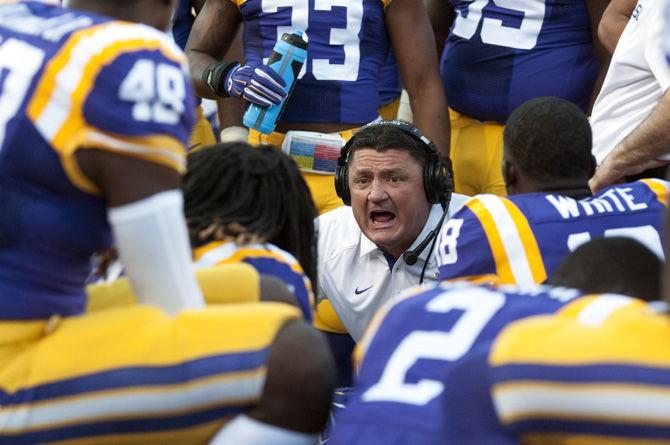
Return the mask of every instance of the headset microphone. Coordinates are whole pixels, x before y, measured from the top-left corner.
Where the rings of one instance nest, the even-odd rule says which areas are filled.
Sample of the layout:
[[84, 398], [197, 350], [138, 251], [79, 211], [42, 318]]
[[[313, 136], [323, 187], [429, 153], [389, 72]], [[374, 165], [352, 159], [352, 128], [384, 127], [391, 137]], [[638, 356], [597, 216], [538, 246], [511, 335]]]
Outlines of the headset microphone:
[[404, 252], [403, 255], [403, 259], [406, 264], [410, 266], [416, 264], [420, 255], [437, 234], [435, 229], [432, 229], [423, 241], [413, 250]]
[[435, 246], [439, 232], [448, 213], [449, 205], [447, 201], [447, 205], [444, 209], [440, 219], [433, 230], [431, 230], [424, 240], [412, 251], [407, 251], [403, 253], [403, 259], [407, 265], [412, 266], [417, 262], [420, 255], [432, 240], [433, 241], [425, 262], [423, 266], [419, 282], [419, 284], [422, 284], [428, 262]]

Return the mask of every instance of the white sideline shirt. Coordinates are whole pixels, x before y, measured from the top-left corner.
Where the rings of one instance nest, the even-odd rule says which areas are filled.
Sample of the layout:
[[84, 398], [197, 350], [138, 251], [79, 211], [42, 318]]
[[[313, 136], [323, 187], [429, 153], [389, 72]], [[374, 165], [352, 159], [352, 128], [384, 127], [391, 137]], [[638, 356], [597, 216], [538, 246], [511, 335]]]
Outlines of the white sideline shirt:
[[664, 38], [665, 10], [668, 0], [640, 0], [635, 9], [617, 44], [602, 88], [595, 102], [590, 120], [593, 134], [593, 153], [599, 165], [615, 146], [627, 136], [647, 118], [670, 84], [670, 69], [666, 59]]
[[[318, 273], [319, 299], [329, 299], [334, 309], [352, 337], [356, 342], [360, 339], [374, 314], [383, 304], [395, 298], [404, 290], [419, 284], [420, 276], [431, 246], [427, 246], [412, 266], [407, 265], [401, 255], [390, 270], [390, 264], [383, 252], [362, 233], [354, 218], [351, 207], [345, 206], [326, 213], [317, 218], [318, 230]], [[443, 212], [440, 205], [433, 205], [427, 222], [422, 231], [409, 250], [413, 250], [436, 226]], [[424, 279], [425, 283], [436, 282], [438, 276], [437, 261], [434, 249], [428, 262]], [[446, 218], [448, 218], [459, 210], [470, 197], [453, 193]]]

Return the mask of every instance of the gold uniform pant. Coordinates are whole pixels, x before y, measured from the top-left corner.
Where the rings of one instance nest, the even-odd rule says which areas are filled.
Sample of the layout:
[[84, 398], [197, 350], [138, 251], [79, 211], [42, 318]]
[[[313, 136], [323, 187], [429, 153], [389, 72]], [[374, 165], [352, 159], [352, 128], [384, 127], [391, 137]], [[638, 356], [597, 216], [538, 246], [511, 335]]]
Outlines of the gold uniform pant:
[[387, 120], [393, 120], [397, 118], [400, 101], [400, 96], [398, 98], [384, 105], [379, 108], [379, 113], [382, 119]]
[[493, 122], [482, 122], [463, 115], [450, 109], [451, 137], [451, 149], [450, 154], [453, 165], [454, 174], [455, 192], [470, 196], [482, 193], [488, 193], [502, 196], [506, 195], [505, 186], [502, 175], [502, 165], [503, 143], [502, 136], [504, 125]]
[[202, 106], [196, 106], [196, 122], [190, 136], [189, 144], [190, 150], [196, 150], [208, 146], [216, 144], [216, 139], [211, 125], [204, 115]]
[[104, 310], [86, 315], [40, 321], [0, 321], [0, 443], [119, 444], [205, 444], [231, 417], [252, 407], [258, 400], [263, 389], [270, 346], [278, 331], [287, 321], [302, 318], [297, 308], [278, 303], [239, 303], [183, 312], [172, 318], [153, 306], [133, 306]]

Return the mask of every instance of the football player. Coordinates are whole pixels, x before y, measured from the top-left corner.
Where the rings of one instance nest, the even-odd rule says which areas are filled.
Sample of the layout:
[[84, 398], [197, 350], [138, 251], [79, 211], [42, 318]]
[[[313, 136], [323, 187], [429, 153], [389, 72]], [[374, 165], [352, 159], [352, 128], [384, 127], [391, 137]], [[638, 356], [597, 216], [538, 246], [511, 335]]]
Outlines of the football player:
[[[660, 275], [662, 262], [655, 253], [634, 239], [621, 237], [597, 238], [580, 246], [563, 260], [550, 277], [548, 283], [553, 284], [559, 283], [564, 286], [579, 289], [587, 293], [615, 293], [637, 297], [649, 301], [659, 300], [661, 296], [661, 282]], [[605, 276], [609, 278], [605, 281], [593, 280], [593, 276]], [[610, 259], [616, 255], [616, 262]]]
[[[441, 284], [408, 292], [402, 299], [381, 311], [359, 345], [355, 357], [358, 368], [355, 387], [346, 394], [346, 408], [337, 409], [333, 428], [329, 435], [329, 444], [406, 443], [426, 445], [433, 444], [516, 444], [527, 435], [517, 436], [516, 428], [508, 428], [510, 423], [523, 429], [526, 423], [533, 422], [532, 414], [545, 415], [540, 407], [517, 424], [515, 405], [533, 406], [534, 399], [520, 400], [527, 394], [531, 397], [543, 389], [523, 380], [530, 372], [522, 358], [512, 367], [502, 366], [490, 372], [487, 361], [493, 344], [493, 358], [508, 351], [497, 347], [500, 331], [527, 317], [578, 308], [585, 311], [583, 315], [595, 321], [602, 312], [626, 306], [630, 309], [644, 307], [643, 301], [618, 295], [587, 295], [579, 290], [562, 287], [531, 286], [524, 288], [476, 286], [461, 282]], [[656, 271], [624, 267], [628, 262], [642, 259], [647, 255], [631, 252], [627, 244], [610, 244], [610, 251], [601, 250], [585, 268], [592, 278], [590, 285], [608, 291], [624, 288], [636, 295], [649, 290], [646, 281], [654, 281]], [[537, 372], [537, 376], [549, 380], [568, 374], [569, 363], [561, 349], [566, 346], [557, 332], [552, 352], [543, 351], [541, 358], [555, 361], [556, 367]], [[589, 403], [589, 386], [579, 389], [576, 379], [573, 387], [575, 399], [571, 405], [555, 400], [558, 409], [573, 410], [575, 419]], [[510, 410], [508, 419], [499, 417], [499, 406], [490, 402], [497, 399], [497, 383], [510, 375], [517, 379], [504, 388], [517, 398], [503, 401]], [[619, 275], [596, 274], [604, 269], [602, 262], [613, 262], [619, 265]], [[541, 344], [545, 331], [532, 333], [532, 343]], [[524, 337], [517, 336], [519, 356], [525, 354]], [[538, 434], [533, 443], [554, 443]], [[579, 263], [575, 262], [565, 270], [574, 272]], [[574, 443], [596, 443], [573, 437]], [[551, 395], [554, 388], [547, 384], [546, 392]], [[561, 424], [558, 417], [553, 425], [558, 430]], [[581, 342], [576, 335], [569, 338], [576, 343]], [[556, 277], [555, 284], [562, 285], [561, 277]], [[556, 393], [562, 388], [556, 381]], [[612, 345], [620, 343], [617, 336]], [[626, 255], [633, 257], [620, 261]]]
[[663, 252], [659, 234], [669, 186], [665, 181], [651, 179], [612, 187], [592, 196], [587, 183], [594, 170], [595, 162], [591, 154], [591, 130], [585, 115], [573, 103], [557, 98], [538, 98], [525, 103], [512, 114], [505, 129], [503, 172], [509, 197], [501, 198], [491, 195], [481, 195], [473, 198], [443, 226], [438, 243], [438, 261], [441, 279], [461, 279], [523, 285], [543, 283], [565, 256], [581, 244], [593, 238], [606, 236], [628, 236], [640, 241], [662, 258]]
[[[226, 99], [220, 98], [216, 101], [217, 107], [218, 122], [211, 122], [204, 114], [203, 106], [196, 108], [197, 120], [188, 146], [195, 149], [214, 144], [216, 140], [214, 128], [221, 128], [220, 141], [227, 142], [246, 140], [248, 135], [248, 130], [242, 126], [242, 118], [244, 110], [241, 102], [234, 99]], [[172, 33], [177, 44], [184, 50], [197, 13], [204, 4], [204, 0], [180, 0], [173, 19]], [[241, 33], [237, 34], [226, 56], [234, 60], [243, 60], [241, 37]], [[195, 99], [200, 102], [200, 98]]]
[[[249, 141], [253, 144], [268, 142], [293, 154], [303, 170], [319, 213], [339, 207], [342, 203], [335, 193], [333, 177], [340, 148], [357, 128], [378, 118], [379, 93], [378, 88], [379, 71], [388, 54], [390, 37], [402, 79], [411, 99], [415, 123], [444, 153], [448, 155], [449, 135], [446, 100], [437, 65], [435, 46], [426, 12], [420, 0], [356, 0], [345, 2], [314, 2], [303, 0], [278, 1], [244, 0], [208, 0], [197, 18], [187, 46], [193, 79], [199, 94], [209, 98], [232, 95], [254, 101], [257, 89], [263, 86], [272, 87], [270, 79], [256, 74], [283, 33], [299, 29], [305, 31], [309, 41], [307, 60], [278, 123], [277, 131], [266, 136], [251, 130]], [[246, 65], [241, 66], [221, 60], [238, 27], [243, 21]], [[272, 99], [268, 94], [265, 105], [279, 102], [285, 95], [281, 87]], [[310, 135], [303, 132], [318, 132], [318, 152]]]
[[266, 146], [255, 149], [245, 143], [229, 143], [209, 147], [188, 155], [188, 168], [184, 178], [185, 213], [188, 224], [196, 265], [200, 267], [241, 262], [252, 264], [259, 273], [279, 278], [293, 291], [306, 319], [311, 322], [314, 302], [312, 284], [316, 279], [315, 233], [313, 221], [316, 215], [309, 191], [294, 161], [273, 147]]
[[[201, 7], [201, 5], [196, 5], [194, 1], [190, 0], [179, 0], [177, 7], [174, 14], [172, 26], [172, 33], [175, 41], [183, 51], [193, 23], [195, 19], [193, 13], [195, 5]], [[196, 108], [196, 120], [189, 142], [189, 147], [196, 148], [207, 146], [216, 143], [216, 139], [211, 125], [204, 114], [200, 99], [196, 98], [198, 105]]]
[[[175, 5], [173, 0], [71, 0], [69, 9], [32, 1], [3, 2], [0, 6], [0, 204], [0, 385], [0, 442], [9, 444], [72, 441], [104, 443], [139, 442], [204, 443], [226, 424], [221, 433], [237, 439], [228, 442], [310, 443], [325, 422], [332, 385], [328, 381], [333, 364], [323, 339], [304, 323], [298, 309], [278, 303], [250, 304], [206, 308], [194, 277], [180, 189], [185, 147], [194, 119], [194, 102], [184, 54], [161, 30], [167, 28]], [[84, 289], [91, 253], [108, 248], [113, 237], [141, 305], [83, 314], [86, 298]], [[295, 356], [298, 349], [310, 359], [285, 362], [285, 356]], [[301, 390], [286, 396], [286, 386]]]
[[379, 113], [382, 119], [387, 120], [395, 120], [398, 116], [398, 111], [402, 89], [398, 67], [393, 50], [391, 47], [386, 60], [379, 73], [378, 85], [380, 102]]
[[562, 2], [539, 0], [516, 0], [504, 2], [485, 0], [429, 0], [428, 5], [441, 57], [441, 73], [449, 102], [452, 131], [451, 156], [454, 167], [456, 192], [471, 196], [478, 193], [491, 193], [501, 196], [505, 195], [505, 186], [500, 171], [503, 147], [502, 134], [505, 122], [516, 108], [529, 99], [545, 96], [561, 97], [574, 103], [586, 112], [604, 77], [609, 61], [609, 54], [597, 39], [598, 23], [609, 0], [573, 0]]
[[489, 376], [487, 384], [498, 425], [526, 444], [593, 444], [670, 443], [670, 416], [665, 408], [670, 402], [668, 391], [670, 384], [670, 351], [667, 340], [670, 333], [667, 304], [645, 305], [641, 302], [616, 295], [584, 298], [567, 306], [555, 315], [530, 318], [511, 325], [496, 339], [489, 356], [487, 369], [480, 370]]

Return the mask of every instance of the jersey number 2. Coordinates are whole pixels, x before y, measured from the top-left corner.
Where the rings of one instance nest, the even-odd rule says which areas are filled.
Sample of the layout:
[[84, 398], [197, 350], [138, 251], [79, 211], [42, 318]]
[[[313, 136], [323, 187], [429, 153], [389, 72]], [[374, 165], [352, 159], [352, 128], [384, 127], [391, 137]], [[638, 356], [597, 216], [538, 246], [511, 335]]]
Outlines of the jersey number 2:
[[432, 379], [422, 379], [415, 383], [406, 383], [406, 375], [418, 360], [425, 359], [447, 361], [455, 361], [468, 352], [483, 329], [505, 302], [505, 298], [503, 294], [477, 289], [473, 289], [457, 293], [444, 293], [437, 296], [427, 303], [425, 308], [428, 312], [445, 313], [454, 310], [463, 312], [459, 319], [448, 332], [432, 331], [415, 331], [404, 338], [389, 358], [380, 380], [362, 395], [362, 400], [368, 402], [395, 402], [423, 406], [438, 396], [444, 390], [444, 385], [441, 381]]

